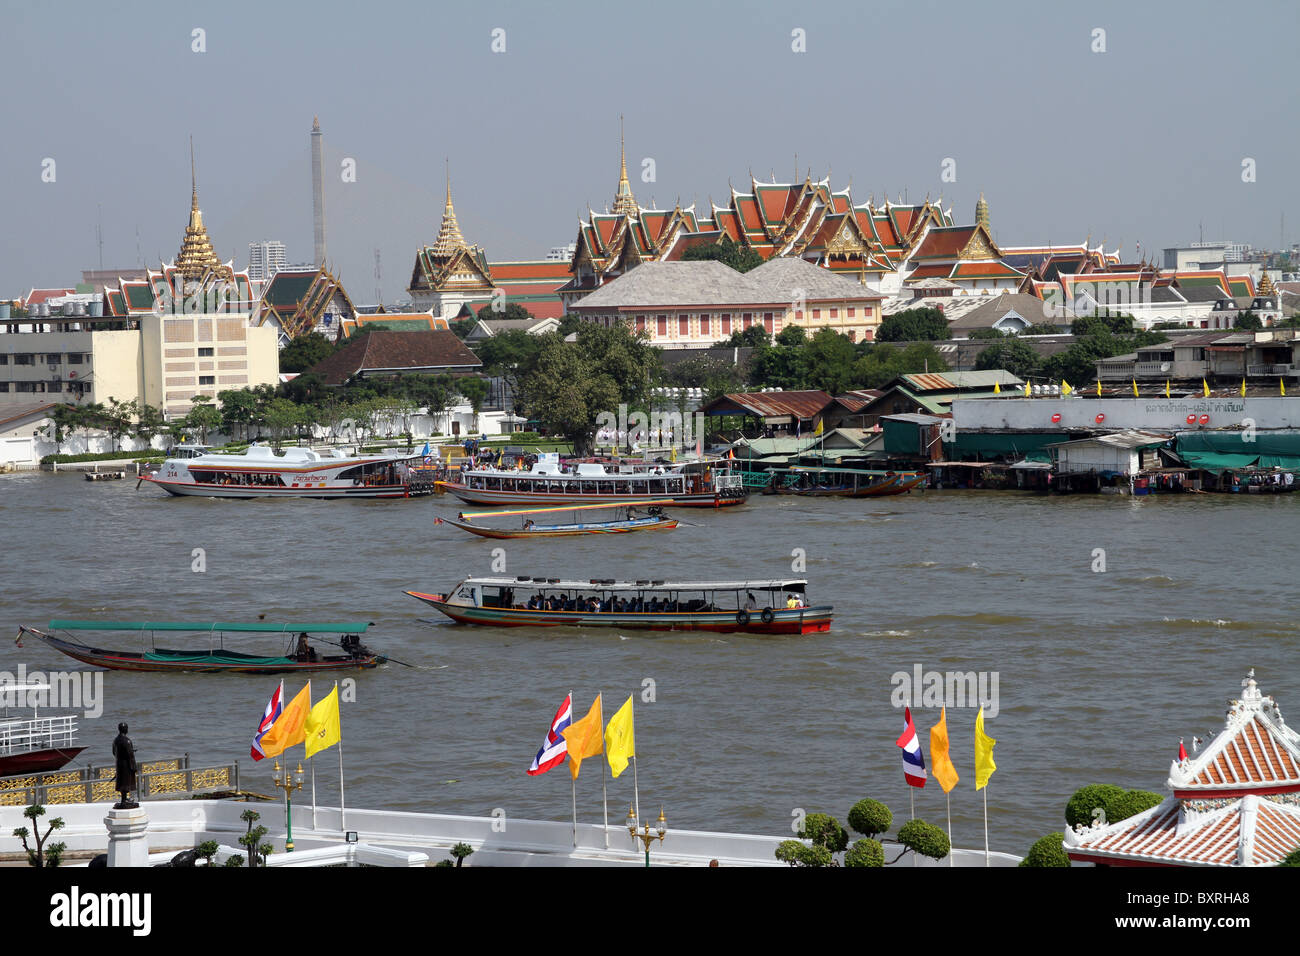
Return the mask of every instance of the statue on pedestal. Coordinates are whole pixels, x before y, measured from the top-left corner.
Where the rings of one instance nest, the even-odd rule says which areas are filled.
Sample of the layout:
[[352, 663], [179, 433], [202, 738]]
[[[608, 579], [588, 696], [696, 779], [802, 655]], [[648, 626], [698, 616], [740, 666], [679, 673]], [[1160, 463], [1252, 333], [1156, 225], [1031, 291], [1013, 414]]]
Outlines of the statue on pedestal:
[[127, 723], [119, 723], [118, 728], [119, 732], [112, 745], [112, 751], [116, 762], [115, 789], [121, 796], [120, 801], [114, 805], [114, 809], [131, 809], [138, 808], [139, 804], [128, 799], [129, 792], [137, 791], [137, 777], [138, 769], [133, 742], [127, 735], [128, 727]]

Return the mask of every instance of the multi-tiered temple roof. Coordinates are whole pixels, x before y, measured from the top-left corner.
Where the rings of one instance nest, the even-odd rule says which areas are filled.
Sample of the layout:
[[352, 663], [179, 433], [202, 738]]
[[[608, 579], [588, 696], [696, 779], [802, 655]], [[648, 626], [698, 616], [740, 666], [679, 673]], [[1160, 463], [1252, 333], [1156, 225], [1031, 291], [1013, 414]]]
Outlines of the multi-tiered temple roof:
[[1260, 692], [1252, 671], [1242, 682], [1241, 697], [1229, 702], [1224, 728], [1200, 753], [1172, 762], [1167, 783], [1172, 795], [1156, 807], [1116, 823], [1100, 823], [1065, 831], [1064, 847], [1072, 860], [1119, 866], [1270, 866], [1300, 847], [1300, 735], [1286, 725], [1275, 699]]

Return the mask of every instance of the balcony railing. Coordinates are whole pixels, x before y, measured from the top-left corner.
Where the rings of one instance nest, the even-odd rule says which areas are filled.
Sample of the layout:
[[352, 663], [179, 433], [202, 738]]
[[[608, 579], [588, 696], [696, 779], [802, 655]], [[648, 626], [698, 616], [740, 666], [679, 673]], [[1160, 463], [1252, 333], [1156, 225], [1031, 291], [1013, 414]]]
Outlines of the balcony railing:
[[1295, 375], [1297, 371], [1296, 365], [1292, 364], [1263, 364], [1259, 365], [1248, 365], [1247, 372], [1248, 377], [1263, 376], [1286, 376]]

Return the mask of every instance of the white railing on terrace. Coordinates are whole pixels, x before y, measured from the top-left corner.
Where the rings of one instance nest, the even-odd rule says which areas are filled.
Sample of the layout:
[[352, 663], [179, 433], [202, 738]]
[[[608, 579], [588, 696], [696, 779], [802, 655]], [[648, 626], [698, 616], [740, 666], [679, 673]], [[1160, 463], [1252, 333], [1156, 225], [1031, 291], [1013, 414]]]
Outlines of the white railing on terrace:
[[31, 751], [71, 745], [76, 729], [75, 716], [64, 715], [30, 719], [18, 718], [0, 719], [0, 755], [20, 754]]

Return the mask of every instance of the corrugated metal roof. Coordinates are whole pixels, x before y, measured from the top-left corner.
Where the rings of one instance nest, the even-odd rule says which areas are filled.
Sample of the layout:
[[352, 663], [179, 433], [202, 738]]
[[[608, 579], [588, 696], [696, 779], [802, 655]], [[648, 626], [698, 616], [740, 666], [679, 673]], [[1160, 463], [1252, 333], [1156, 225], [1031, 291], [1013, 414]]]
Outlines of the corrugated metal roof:
[[1023, 386], [1023, 380], [1005, 370], [995, 369], [979, 371], [952, 371], [941, 373], [912, 373], [900, 377], [914, 389], [920, 391], [935, 391], [974, 388], [992, 388], [996, 383], [1000, 386]]
[[702, 410], [705, 415], [733, 414], [737, 412], [722, 410], [728, 406], [741, 409], [746, 413], [765, 418], [785, 416], [806, 420], [816, 417], [833, 399], [828, 393], [819, 390], [742, 393], [728, 393], [707, 404]]

